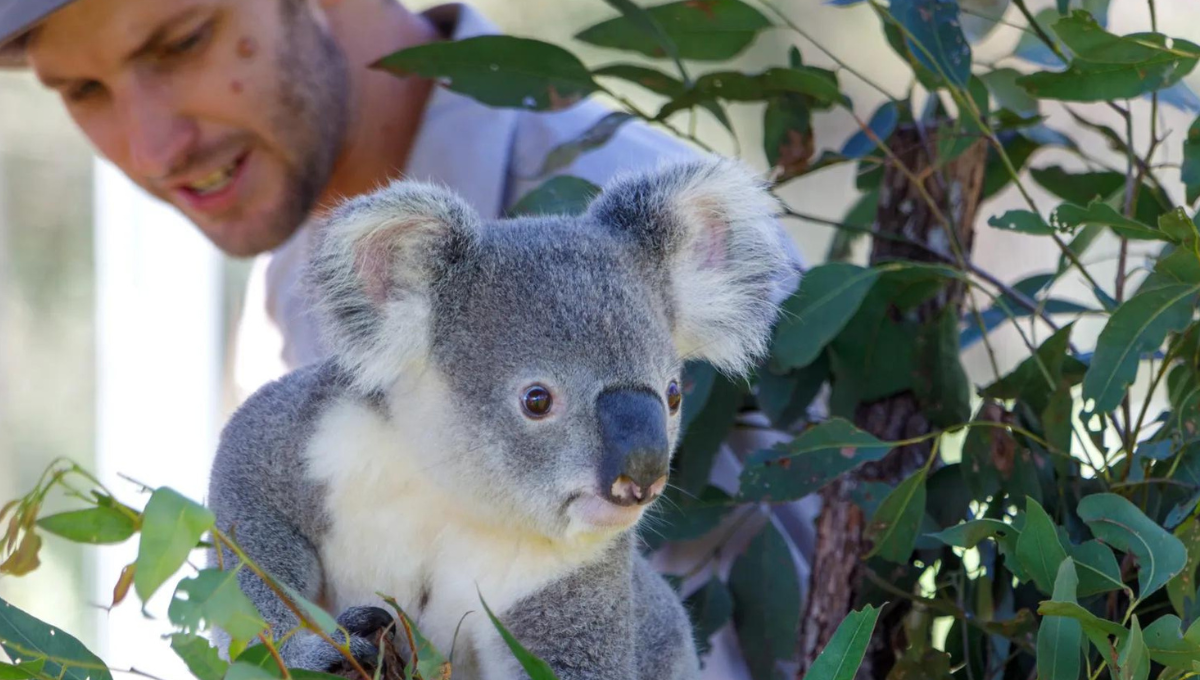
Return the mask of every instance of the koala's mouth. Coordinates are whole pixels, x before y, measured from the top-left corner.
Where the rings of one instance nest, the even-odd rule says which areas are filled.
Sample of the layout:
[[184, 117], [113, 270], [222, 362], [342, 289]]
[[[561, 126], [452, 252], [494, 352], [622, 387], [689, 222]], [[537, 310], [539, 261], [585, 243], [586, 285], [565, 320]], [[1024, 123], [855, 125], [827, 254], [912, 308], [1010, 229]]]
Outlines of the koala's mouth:
[[608, 501], [593, 493], [586, 493], [578, 496], [569, 504], [567, 512], [573, 523], [587, 528], [603, 530], [622, 530], [634, 525], [641, 517], [646, 505], [618, 505]]

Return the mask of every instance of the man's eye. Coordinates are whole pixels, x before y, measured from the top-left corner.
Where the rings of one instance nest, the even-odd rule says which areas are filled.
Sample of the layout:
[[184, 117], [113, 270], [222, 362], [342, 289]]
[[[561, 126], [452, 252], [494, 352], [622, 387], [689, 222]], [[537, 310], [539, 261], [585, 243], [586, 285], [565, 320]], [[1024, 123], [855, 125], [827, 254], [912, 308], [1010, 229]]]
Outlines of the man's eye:
[[164, 55], [170, 57], [181, 56], [195, 50], [202, 44], [209, 34], [211, 24], [206, 23], [198, 29], [189, 34], [185, 37], [164, 47]]
[[101, 87], [99, 83], [95, 81], [86, 81], [67, 89], [66, 96], [68, 100], [74, 102], [81, 102], [96, 94], [100, 91]]

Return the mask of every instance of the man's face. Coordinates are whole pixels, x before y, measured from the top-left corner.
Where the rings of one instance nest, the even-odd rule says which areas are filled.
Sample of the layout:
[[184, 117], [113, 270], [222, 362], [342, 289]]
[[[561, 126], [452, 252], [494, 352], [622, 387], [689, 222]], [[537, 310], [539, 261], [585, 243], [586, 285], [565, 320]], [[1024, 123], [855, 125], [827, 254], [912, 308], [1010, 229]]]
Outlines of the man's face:
[[53, 14], [39, 28], [28, 47], [29, 60], [39, 78], [60, 93], [73, 119], [102, 153], [147, 191], [177, 206], [221, 249], [237, 257], [258, 254], [282, 244], [305, 218], [328, 181], [341, 146], [348, 117], [348, 78], [345, 58], [306, 0], [78, 0]]

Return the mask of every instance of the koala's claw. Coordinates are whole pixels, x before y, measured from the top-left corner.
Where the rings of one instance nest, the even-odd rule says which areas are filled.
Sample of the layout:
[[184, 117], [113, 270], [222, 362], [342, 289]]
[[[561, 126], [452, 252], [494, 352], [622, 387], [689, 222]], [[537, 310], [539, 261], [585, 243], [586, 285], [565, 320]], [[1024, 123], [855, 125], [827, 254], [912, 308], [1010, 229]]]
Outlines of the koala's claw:
[[377, 633], [382, 632], [390, 626], [394, 626], [394, 620], [391, 614], [382, 608], [370, 606], [360, 606], [347, 609], [337, 617], [337, 623], [344, 628], [352, 635], [374, 640]]

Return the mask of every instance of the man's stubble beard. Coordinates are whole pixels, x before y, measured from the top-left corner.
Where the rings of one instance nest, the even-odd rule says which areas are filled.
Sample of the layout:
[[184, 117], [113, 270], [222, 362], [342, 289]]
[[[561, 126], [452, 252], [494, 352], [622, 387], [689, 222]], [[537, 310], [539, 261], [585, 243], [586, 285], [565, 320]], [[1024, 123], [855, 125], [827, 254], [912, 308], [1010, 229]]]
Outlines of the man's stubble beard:
[[263, 217], [272, 221], [269, 232], [290, 237], [309, 216], [329, 182], [344, 141], [349, 120], [349, 72], [345, 55], [332, 36], [318, 25], [296, 0], [283, 0], [281, 4], [286, 35], [275, 57], [281, 77], [278, 101], [273, 124], [282, 141], [292, 147], [281, 205], [273, 214]]

